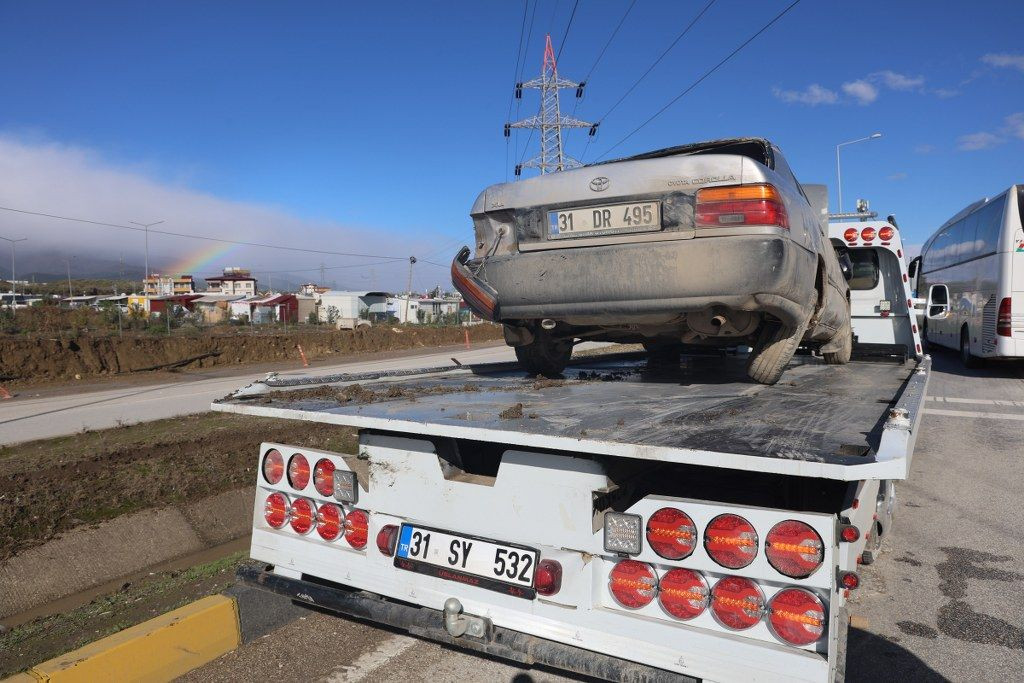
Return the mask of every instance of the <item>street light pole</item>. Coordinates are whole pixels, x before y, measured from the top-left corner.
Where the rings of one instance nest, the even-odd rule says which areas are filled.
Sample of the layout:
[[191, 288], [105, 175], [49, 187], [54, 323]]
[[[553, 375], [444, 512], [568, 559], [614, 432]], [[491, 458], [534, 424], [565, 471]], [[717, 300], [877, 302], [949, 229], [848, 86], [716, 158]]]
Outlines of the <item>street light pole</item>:
[[836, 145], [837, 180], [838, 192], [838, 213], [843, 213], [842, 186], [840, 156], [840, 147], [883, 137], [879, 131], [868, 136], [850, 141], [840, 143]]
[[15, 270], [15, 261], [16, 245], [18, 242], [27, 241], [28, 238], [20, 238], [16, 239], [1, 237], [0, 238], [11, 244], [11, 282], [12, 308], [14, 305], [14, 296], [16, 292], [16, 288], [15, 281], [16, 277]]
[[[156, 222], [147, 224], [131, 221], [130, 223], [144, 228], [145, 232], [145, 280], [149, 280], [148, 249], [148, 232], [151, 227], [164, 223], [164, 221], [162, 220]], [[144, 280], [143, 287], [143, 292], [145, 295], [145, 288], [146, 284]]]

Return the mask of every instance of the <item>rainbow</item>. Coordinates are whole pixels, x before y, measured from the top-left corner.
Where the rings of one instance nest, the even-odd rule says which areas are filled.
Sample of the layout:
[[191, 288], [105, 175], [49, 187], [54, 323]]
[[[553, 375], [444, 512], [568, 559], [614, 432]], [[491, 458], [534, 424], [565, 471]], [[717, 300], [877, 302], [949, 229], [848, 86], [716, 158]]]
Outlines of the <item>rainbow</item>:
[[222, 260], [239, 245], [212, 242], [174, 262], [166, 270], [166, 275], [179, 275], [190, 274], [199, 279], [205, 276], [211, 276], [220, 272], [220, 267], [213, 268], [212, 264], [219, 261], [219, 266], [228, 265]]

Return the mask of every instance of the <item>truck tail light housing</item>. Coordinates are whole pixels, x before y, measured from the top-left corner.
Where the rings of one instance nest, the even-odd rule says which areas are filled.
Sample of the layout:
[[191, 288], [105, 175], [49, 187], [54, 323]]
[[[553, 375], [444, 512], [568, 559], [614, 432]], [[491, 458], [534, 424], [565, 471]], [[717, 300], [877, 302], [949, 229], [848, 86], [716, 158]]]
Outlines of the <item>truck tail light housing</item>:
[[313, 476], [315, 489], [323, 496], [332, 496], [334, 493], [334, 478], [335, 466], [333, 462], [326, 458], [322, 458], [315, 465]]
[[278, 492], [274, 492], [267, 497], [264, 507], [264, 517], [268, 525], [275, 529], [281, 529], [288, 522], [289, 511], [288, 498], [282, 493]]
[[765, 543], [765, 551], [769, 564], [779, 572], [791, 578], [804, 578], [811, 575], [822, 565], [824, 558], [824, 545], [819, 534], [806, 523], [795, 520], [786, 520], [774, 525], [767, 535]]
[[614, 598], [620, 605], [632, 609], [638, 609], [651, 603], [657, 594], [658, 582], [656, 573], [650, 565], [634, 560], [624, 560], [617, 563], [610, 573], [609, 578], [609, 588]]
[[713, 560], [722, 566], [731, 569], [738, 569], [749, 565], [757, 555], [758, 543], [758, 536], [753, 526], [744, 518], [734, 514], [727, 513], [715, 517], [705, 529], [704, 540], [705, 549]]
[[554, 560], [548, 559], [542, 559], [538, 564], [534, 579], [534, 587], [539, 594], [547, 596], [554, 595], [560, 590], [562, 578], [562, 568], [560, 563]]
[[659, 583], [658, 600], [663, 609], [676, 619], [683, 620], [689, 620], [698, 616], [706, 610], [709, 600], [709, 591], [708, 586], [702, 575], [695, 571], [680, 568], [676, 568], [667, 572], [661, 579]]
[[768, 607], [770, 629], [781, 640], [793, 645], [802, 646], [810, 644], [820, 639], [824, 631], [826, 620], [825, 609], [821, 600], [810, 591], [800, 588], [787, 588], [778, 592], [771, 600]]
[[691, 518], [679, 509], [665, 507], [657, 511], [649, 518], [646, 528], [646, 538], [652, 549], [661, 557], [672, 560], [680, 560], [690, 555], [696, 546], [697, 538], [697, 530]]
[[344, 515], [340, 507], [331, 503], [324, 503], [318, 507], [316, 515], [316, 528], [320, 537], [328, 541], [335, 541], [340, 535], [344, 526]]
[[289, 460], [287, 472], [289, 484], [296, 490], [304, 490], [308, 484], [310, 476], [310, 467], [307, 459], [300, 453], [295, 453]]
[[365, 511], [357, 509], [353, 509], [345, 516], [345, 530], [344, 535], [346, 540], [352, 548], [361, 550], [367, 545], [369, 521], [368, 515]]
[[284, 462], [283, 457], [277, 449], [272, 449], [267, 451], [263, 458], [262, 467], [262, 473], [265, 480], [271, 484], [276, 484], [280, 482], [284, 473]]
[[1010, 337], [1012, 334], [1011, 297], [1001, 299], [998, 311], [996, 330], [999, 336]]
[[755, 582], [745, 578], [732, 576], [723, 578], [716, 583], [711, 593], [711, 610], [717, 621], [726, 628], [733, 630], [744, 630], [753, 627], [761, 620], [765, 608], [763, 594]]
[[379, 531], [376, 537], [376, 544], [380, 552], [386, 556], [393, 556], [395, 552], [398, 538], [398, 526], [390, 524], [382, 527]]
[[291, 503], [289, 518], [290, 525], [295, 532], [302, 535], [309, 533], [316, 524], [317, 516], [316, 506], [309, 499], [303, 498], [297, 498]]
[[695, 210], [695, 223], [697, 227], [728, 227], [752, 225], [770, 225], [789, 229], [787, 212], [781, 194], [772, 184], [750, 184], [734, 186], [702, 188], [697, 192]]

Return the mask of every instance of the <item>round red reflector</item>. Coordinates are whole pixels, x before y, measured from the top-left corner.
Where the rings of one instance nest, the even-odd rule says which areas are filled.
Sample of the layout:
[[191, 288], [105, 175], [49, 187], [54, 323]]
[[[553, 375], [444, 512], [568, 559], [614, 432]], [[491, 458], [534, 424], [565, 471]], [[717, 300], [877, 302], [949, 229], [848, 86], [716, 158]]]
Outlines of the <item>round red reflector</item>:
[[273, 484], [279, 483], [284, 473], [284, 464], [283, 457], [279, 451], [275, 449], [271, 449], [265, 454], [262, 465], [262, 472], [265, 479], [268, 483]]
[[368, 537], [368, 514], [362, 510], [354, 509], [345, 516], [345, 539], [354, 549], [362, 549], [366, 546]]
[[887, 226], [881, 228], [878, 232], [878, 236], [880, 240], [885, 241], [890, 241], [895, 234], [895, 230], [891, 227]]
[[700, 573], [687, 569], [677, 568], [669, 571], [660, 579], [659, 586], [658, 599], [661, 605], [669, 614], [678, 619], [685, 620], [693, 619], [703, 613], [709, 602], [709, 590], [706, 582]]
[[560, 563], [554, 560], [544, 559], [539, 562], [537, 568], [534, 579], [534, 585], [537, 592], [543, 595], [552, 595], [558, 592], [561, 586], [562, 570]]
[[823, 635], [825, 623], [825, 610], [822, 601], [811, 592], [800, 588], [786, 588], [777, 593], [769, 603], [769, 625], [774, 634], [783, 641], [794, 645], [803, 646], [817, 641]]
[[849, 228], [844, 231], [844, 237], [847, 242], [855, 242], [859, 234], [857, 228]]
[[622, 560], [612, 569], [609, 576], [609, 588], [616, 601], [624, 607], [635, 609], [643, 607], [651, 603], [656, 594], [658, 582], [656, 574], [650, 565], [634, 560]]
[[661, 557], [672, 560], [682, 559], [690, 555], [694, 550], [697, 539], [697, 530], [691, 518], [680, 510], [673, 508], [662, 508], [653, 514], [648, 521], [646, 529], [646, 537], [653, 550]]
[[758, 537], [753, 526], [742, 517], [732, 514], [723, 514], [714, 518], [705, 530], [704, 541], [705, 548], [711, 558], [719, 564], [730, 569], [738, 569], [749, 565], [757, 555]]
[[308, 461], [302, 454], [296, 453], [290, 459], [288, 465], [288, 480], [290, 485], [297, 490], [303, 490], [308, 484], [310, 476], [310, 467]]
[[855, 542], [859, 539], [860, 535], [859, 529], [855, 526], [850, 525], [842, 527], [840, 534], [843, 542]]
[[317, 513], [315, 505], [309, 500], [304, 498], [298, 498], [292, 502], [290, 510], [290, 524], [293, 530], [298, 533], [303, 535], [309, 533], [315, 524], [317, 517]]
[[759, 622], [764, 611], [764, 598], [758, 586], [751, 580], [739, 577], [724, 577], [713, 587], [711, 594], [711, 610], [718, 622], [727, 628], [735, 630], [743, 630], [753, 627]]
[[329, 459], [323, 458], [316, 463], [314, 470], [314, 486], [319, 493], [325, 496], [332, 496], [334, 492], [334, 485], [333, 478], [335, 469], [335, 465]]
[[285, 495], [279, 492], [275, 492], [268, 496], [265, 503], [265, 520], [273, 529], [279, 529], [283, 527], [288, 519], [288, 501]]
[[380, 552], [387, 556], [393, 556], [395, 551], [398, 535], [398, 527], [395, 525], [385, 525], [379, 531], [376, 537], [376, 544]]
[[840, 582], [845, 589], [853, 590], [859, 587], [859, 576], [854, 572], [844, 572], [840, 578]]
[[876, 235], [876, 229], [870, 227], [864, 228], [861, 232], [861, 237], [864, 242], [869, 242], [875, 239]]
[[319, 506], [316, 512], [316, 525], [317, 531], [321, 538], [328, 541], [332, 541], [337, 539], [341, 533], [342, 528], [344, 524], [344, 515], [340, 507], [334, 504], [328, 503], [324, 503]]
[[820, 567], [824, 559], [824, 548], [822, 540], [816, 531], [806, 523], [794, 520], [787, 520], [774, 525], [766, 537], [765, 546], [766, 556], [771, 566], [784, 575], [794, 578], [803, 578], [809, 576]]

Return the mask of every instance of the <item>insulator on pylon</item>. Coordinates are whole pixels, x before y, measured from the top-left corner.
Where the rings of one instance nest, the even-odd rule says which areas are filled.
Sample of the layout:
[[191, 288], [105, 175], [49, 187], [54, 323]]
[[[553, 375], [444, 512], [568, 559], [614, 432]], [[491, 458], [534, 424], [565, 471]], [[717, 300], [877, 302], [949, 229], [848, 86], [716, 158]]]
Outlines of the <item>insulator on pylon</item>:
[[585, 81], [578, 84], [576, 91], [576, 98], [583, 98], [584, 89], [586, 85]]
[[515, 167], [514, 173], [516, 177], [520, 177], [522, 169], [522, 165], [518, 163]]
[[600, 126], [600, 121], [596, 123], [592, 124], [590, 128], [588, 133], [590, 137], [594, 137], [596, 134], [599, 124]]
[[504, 126], [504, 137], [507, 137], [506, 138], [510, 137], [510, 124], [506, 123]]
[[517, 99], [521, 99], [522, 97], [522, 83], [520, 82], [515, 84], [515, 98]]

